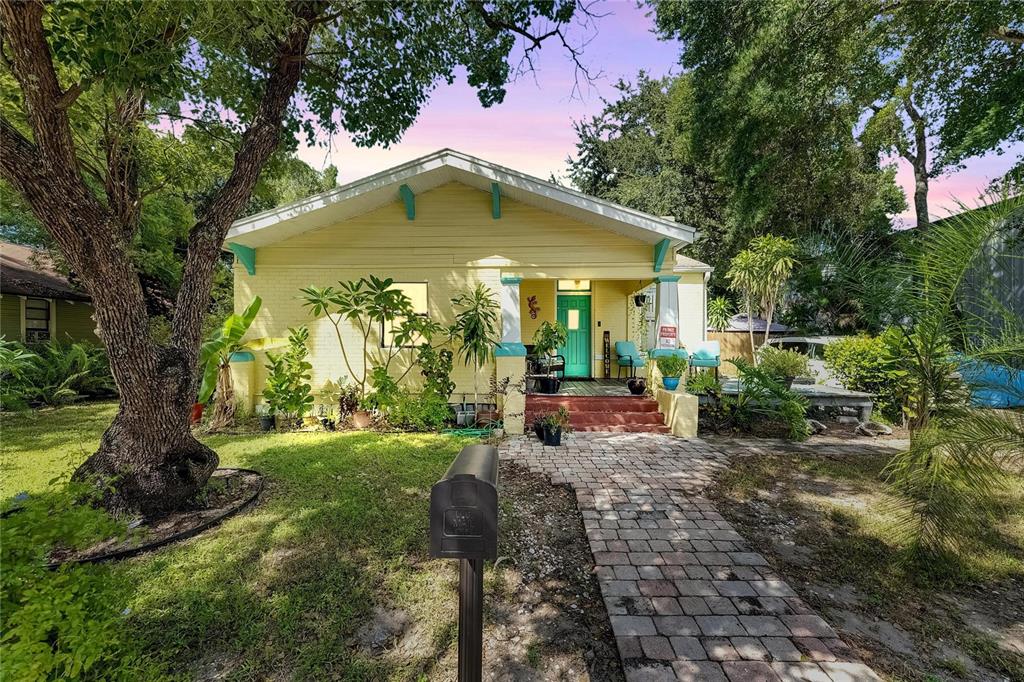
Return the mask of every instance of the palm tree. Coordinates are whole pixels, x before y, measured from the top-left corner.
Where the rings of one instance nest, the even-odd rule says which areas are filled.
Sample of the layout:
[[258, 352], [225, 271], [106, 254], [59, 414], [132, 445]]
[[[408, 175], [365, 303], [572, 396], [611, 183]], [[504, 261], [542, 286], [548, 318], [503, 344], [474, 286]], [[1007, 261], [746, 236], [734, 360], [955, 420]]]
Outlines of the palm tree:
[[751, 240], [749, 246], [734, 257], [727, 273], [730, 288], [739, 293], [747, 315], [750, 344], [756, 366], [757, 361], [757, 346], [754, 339], [753, 318], [758, 314], [763, 314], [766, 321], [766, 327], [762, 345], [768, 341], [772, 319], [783, 289], [796, 264], [795, 256], [797, 248], [793, 240], [773, 235], [762, 235]]
[[894, 457], [886, 468], [887, 478], [899, 499], [900, 520], [911, 556], [929, 566], [936, 557], [956, 552], [992, 519], [994, 494], [1008, 483], [1007, 471], [1024, 469], [1024, 413], [1018, 410], [994, 410], [972, 405], [968, 388], [958, 374], [975, 362], [990, 362], [1003, 367], [1014, 377], [1024, 370], [1024, 323], [999, 301], [1000, 291], [988, 259], [1019, 259], [1024, 257], [1019, 240], [1008, 234], [1011, 216], [1024, 214], [1024, 198], [1016, 197], [979, 210], [966, 210], [955, 217], [933, 223], [926, 231], [914, 234], [906, 259], [894, 263], [885, 253], [867, 265], [861, 263], [849, 268], [850, 285], [861, 287], [866, 312], [879, 322], [899, 330], [900, 370], [908, 373], [914, 387], [910, 401], [911, 447]]
[[707, 305], [707, 318], [708, 326], [717, 332], [722, 332], [729, 326], [734, 309], [733, 304], [728, 298], [720, 296], [709, 301]]

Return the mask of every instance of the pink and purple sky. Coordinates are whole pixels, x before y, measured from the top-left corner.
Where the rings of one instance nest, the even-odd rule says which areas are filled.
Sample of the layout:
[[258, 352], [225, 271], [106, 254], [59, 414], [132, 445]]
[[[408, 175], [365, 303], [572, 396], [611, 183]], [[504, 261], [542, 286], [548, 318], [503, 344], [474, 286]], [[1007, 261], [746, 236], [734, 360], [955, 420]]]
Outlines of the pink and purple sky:
[[[592, 74], [601, 74], [588, 85], [582, 78], [581, 92], [574, 93], [575, 67], [566, 51], [552, 41], [534, 57], [535, 72], [521, 77], [509, 85], [505, 102], [485, 110], [479, 103], [474, 90], [462, 78], [451, 85], [439, 86], [401, 142], [388, 148], [356, 148], [349, 140], [338, 135], [328, 145], [300, 146], [299, 157], [319, 169], [332, 163], [339, 168], [339, 183], [349, 182], [443, 148], [448, 147], [546, 179], [551, 173], [564, 177], [567, 157], [575, 152], [576, 137], [571, 122], [591, 117], [602, 109], [602, 97], [615, 98], [614, 83], [620, 79], [632, 80], [641, 69], [656, 77], [679, 73], [679, 43], [659, 40], [652, 32], [653, 20], [631, 0], [607, 0], [594, 4], [594, 13], [602, 15], [589, 25], [574, 25], [567, 34], [575, 46], [587, 40], [581, 60]], [[993, 154], [969, 160], [963, 170], [931, 180], [929, 204], [934, 217], [944, 217], [956, 208], [958, 199], [972, 206], [991, 180], [1004, 174], [1022, 150], [1018, 147], [1001, 156]], [[909, 165], [898, 159], [898, 178], [911, 204], [912, 174]], [[908, 222], [913, 216], [910, 210], [899, 217]]]

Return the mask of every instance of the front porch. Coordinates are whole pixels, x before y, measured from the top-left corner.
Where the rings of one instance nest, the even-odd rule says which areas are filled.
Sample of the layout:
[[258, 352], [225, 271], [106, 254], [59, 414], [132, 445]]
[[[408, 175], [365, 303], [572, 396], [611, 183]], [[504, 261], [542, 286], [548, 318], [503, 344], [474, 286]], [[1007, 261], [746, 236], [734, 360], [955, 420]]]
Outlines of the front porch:
[[[650, 276], [621, 272], [619, 277], [607, 276], [614, 273], [606, 267], [595, 267], [592, 273], [606, 276], [586, 278], [585, 271], [534, 273], [530, 276], [503, 275], [500, 289], [502, 337], [497, 353], [497, 381], [509, 378], [509, 384], [520, 386], [525, 395], [506, 395], [505, 426], [511, 434], [532, 428], [532, 419], [562, 407], [569, 409], [574, 428], [585, 430], [668, 432], [678, 430], [667, 426], [661, 401], [632, 395], [625, 384], [631, 375], [652, 378], [649, 356], [654, 351], [668, 352], [704, 341], [704, 271]], [[567, 338], [555, 351], [557, 369], [539, 361], [535, 342], [546, 324], [564, 326]], [[620, 355], [616, 345], [632, 348], [632, 354]], [[553, 395], [550, 377], [556, 377], [561, 381]]]
[[632, 396], [626, 385], [626, 379], [613, 379], [601, 378], [591, 380], [569, 379], [563, 380], [558, 395], [582, 397], [624, 397]]

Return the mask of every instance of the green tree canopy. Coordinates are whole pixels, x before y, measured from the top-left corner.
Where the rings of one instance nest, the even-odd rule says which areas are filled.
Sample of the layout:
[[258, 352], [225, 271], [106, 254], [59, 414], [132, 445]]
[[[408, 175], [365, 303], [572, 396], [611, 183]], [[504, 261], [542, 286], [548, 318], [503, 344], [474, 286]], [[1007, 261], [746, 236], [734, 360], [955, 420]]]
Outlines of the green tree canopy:
[[[974, 155], [1001, 150], [1024, 136], [1024, 47], [1019, 35], [1024, 23], [1022, 4], [1012, 1], [931, 3], [902, 0], [881, 4], [864, 0], [780, 0], [735, 0], [715, 3], [653, 0], [660, 34], [683, 41], [682, 65], [694, 74], [698, 149], [714, 158], [738, 190], [737, 211], [752, 218], [779, 205], [802, 185], [791, 169], [800, 169], [829, 202], [843, 188], [828, 179], [852, 180], [852, 190], [872, 177], [854, 172], [873, 168], [879, 158], [895, 153], [910, 162], [915, 174], [914, 204], [919, 227], [928, 224], [928, 180]], [[1020, 162], [1010, 176], [1020, 178]]]
[[[569, 160], [570, 176], [579, 189], [658, 215], [669, 215], [701, 231], [689, 254], [716, 267], [711, 284], [714, 291], [725, 292], [724, 274], [732, 257], [755, 235], [766, 233], [795, 236], [830, 230], [853, 236], [888, 231], [890, 216], [905, 207], [892, 169], [885, 169], [853, 139], [851, 130], [836, 126], [823, 132], [817, 119], [793, 120], [781, 109], [756, 122], [751, 114], [743, 113], [744, 120], [726, 122], [727, 116], [702, 100], [701, 82], [697, 74], [685, 74], [673, 79], [654, 80], [641, 73], [635, 84], [619, 83], [620, 98], [591, 120], [577, 123], [577, 156]], [[720, 126], [741, 126], [739, 133]], [[788, 106], [782, 97], [778, 106]]]

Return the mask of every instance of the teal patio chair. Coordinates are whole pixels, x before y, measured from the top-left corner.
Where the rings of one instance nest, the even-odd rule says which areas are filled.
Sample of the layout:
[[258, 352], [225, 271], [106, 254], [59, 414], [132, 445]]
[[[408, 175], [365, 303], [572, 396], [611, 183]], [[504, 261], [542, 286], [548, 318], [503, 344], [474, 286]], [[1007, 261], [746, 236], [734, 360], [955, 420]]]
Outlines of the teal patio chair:
[[714, 368], [716, 379], [718, 376], [719, 368], [721, 363], [720, 354], [720, 345], [718, 341], [707, 341], [696, 344], [692, 353], [690, 354], [689, 363], [689, 368]]
[[621, 372], [622, 368], [629, 368], [631, 378], [635, 376], [635, 369], [645, 367], [645, 361], [640, 355], [634, 343], [630, 341], [617, 341], [615, 344], [615, 350], [617, 357], [617, 364], [618, 370], [617, 377], [621, 379]]

